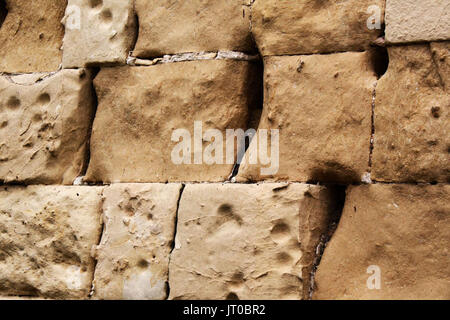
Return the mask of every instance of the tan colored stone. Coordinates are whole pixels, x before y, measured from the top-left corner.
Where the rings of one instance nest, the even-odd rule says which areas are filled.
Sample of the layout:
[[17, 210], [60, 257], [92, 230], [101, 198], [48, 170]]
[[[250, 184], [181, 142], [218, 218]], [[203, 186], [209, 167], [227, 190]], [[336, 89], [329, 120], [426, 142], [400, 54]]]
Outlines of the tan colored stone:
[[380, 181], [399, 182], [450, 182], [449, 160], [450, 142], [448, 133], [450, 129], [449, 115], [450, 105], [450, 42], [443, 42], [420, 45], [389, 47], [390, 64], [387, 72], [380, 80], [376, 90], [377, 94], [375, 112], [375, 134], [373, 156], [373, 178]]
[[63, 299], [87, 299], [91, 288], [92, 277], [94, 270], [94, 261], [90, 256], [91, 248], [98, 243], [101, 230], [101, 197], [102, 187], [78, 187], [44, 186], [14, 187], [0, 187], [0, 296], [17, 296], [21, 295], [44, 298]]
[[0, 28], [0, 72], [18, 73], [21, 72], [35, 72], [54, 71], [58, 69], [61, 63], [62, 53], [60, 49], [62, 45], [62, 39], [64, 35], [64, 28], [61, 22], [67, 4], [67, 0], [6, 0], [7, 13], [6, 18]]
[[400, 43], [426, 41], [446, 40], [450, 40], [450, 3], [446, 0], [386, 0], [386, 40], [391, 43]]
[[170, 54], [188, 52], [231, 50], [249, 52], [252, 47], [252, 40], [250, 32], [250, 9], [244, 0], [229, 0], [225, 1], [209, 0], [173, 1], [158, 1], [136, 0], [136, 10], [139, 20], [139, 35], [133, 55], [146, 58], [161, 56], [165, 54]]
[[199, 184], [187, 185], [183, 193], [180, 204], [175, 248], [172, 253], [169, 268], [170, 299], [300, 299], [308, 296], [310, 272], [314, 259], [314, 252], [320, 240], [320, 236], [326, 232], [330, 209], [330, 198], [328, 190], [323, 187], [298, 184], [262, 184], [258, 185], [232, 184]]
[[378, 0], [322, 1], [318, 0], [256, 0], [252, 7], [252, 31], [260, 51], [265, 56], [274, 55], [322, 53], [349, 51], [359, 51], [368, 48], [372, 41], [376, 40], [381, 34], [381, 29], [369, 30], [368, 25], [368, 19], [372, 24], [375, 20], [371, 19], [374, 12], [369, 10], [369, 6], [378, 6], [380, 14], [378, 18], [381, 25], [383, 22], [384, 12], [384, 0]]
[[94, 105], [90, 72], [86, 70], [64, 70], [54, 74], [34, 74], [15, 76], [0, 76], [0, 180], [7, 182], [14, 182], [40, 184], [72, 184], [73, 180], [81, 173], [85, 164], [86, 150], [90, 127], [93, 114]]
[[63, 67], [68, 68], [90, 66], [95, 65], [126, 64], [127, 57], [134, 43], [136, 30], [134, 11], [134, 0], [106, 0], [100, 1], [92, 0], [88, 1], [84, 0], [69, 0], [64, 19], [65, 28], [63, 58]]
[[[265, 101], [259, 129], [279, 129], [279, 167], [277, 172], [267, 175], [260, 170], [269, 166], [262, 165], [260, 155], [257, 164], [251, 164], [247, 154], [239, 170], [238, 181], [296, 181], [300, 182], [319, 181], [348, 183], [361, 181], [368, 171], [370, 148], [372, 104], [374, 86], [376, 82], [376, 76], [371, 67], [368, 53], [354, 53], [350, 52], [327, 55], [265, 57]], [[256, 150], [261, 138], [259, 135], [257, 139], [253, 139], [249, 150]]]
[[121, 184], [108, 186], [104, 192], [103, 215], [105, 227], [101, 242], [96, 251], [97, 261], [94, 284], [94, 298], [98, 299], [133, 300], [139, 299], [152, 300], [161, 300], [166, 298], [169, 257], [174, 237], [177, 206], [181, 188], [181, 184]]
[[[189, 131], [192, 139], [191, 149], [194, 154], [194, 121], [202, 121], [203, 132], [210, 128], [217, 129], [225, 136], [225, 129], [246, 128], [250, 102], [249, 91], [252, 86], [255, 66], [251, 63], [242, 61], [216, 60], [208, 60], [163, 64], [147, 67], [126, 67], [102, 69], [95, 80], [99, 103], [94, 125], [91, 144], [91, 160], [87, 175], [87, 181], [122, 182], [210, 181], [224, 181], [231, 173], [233, 165], [224, 163], [209, 165], [202, 161], [202, 164], [194, 164], [194, 156], [190, 157], [192, 164], [176, 164], [172, 162], [172, 152], [179, 140], [172, 141], [172, 135], [175, 130], [182, 129]], [[211, 143], [203, 141], [204, 149]]]
[[[374, 185], [349, 187], [343, 214], [337, 230], [327, 247], [316, 274], [317, 289], [314, 294], [315, 299], [450, 299], [450, 274], [448, 252], [450, 245], [450, 213], [448, 205], [450, 201], [450, 185], [387, 185], [378, 184]], [[367, 281], [372, 285], [376, 283], [368, 277], [374, 276], [373, 271], [366, 273], [369, 266], [378, 266], [380, 273], [380, 289], [368, 289]]]

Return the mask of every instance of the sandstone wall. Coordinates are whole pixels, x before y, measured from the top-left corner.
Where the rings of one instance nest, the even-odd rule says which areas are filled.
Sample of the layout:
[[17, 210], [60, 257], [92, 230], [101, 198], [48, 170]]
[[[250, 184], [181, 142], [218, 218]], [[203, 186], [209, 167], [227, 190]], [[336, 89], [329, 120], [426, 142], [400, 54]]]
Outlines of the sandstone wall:
[[0, 0], [0, 298], [102, 299], [450, 299], [449, 249], [450, 245], [450, 135], [450, 6], [448, 1], [376, 0], [323, 1], [307, 0], [150, 1], [146, 0]]

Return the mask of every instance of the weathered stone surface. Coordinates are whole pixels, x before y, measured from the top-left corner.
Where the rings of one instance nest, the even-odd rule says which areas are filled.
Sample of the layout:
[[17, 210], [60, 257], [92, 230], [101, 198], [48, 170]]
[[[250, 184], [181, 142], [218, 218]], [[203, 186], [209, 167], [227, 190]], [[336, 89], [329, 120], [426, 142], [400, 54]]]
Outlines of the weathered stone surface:
[[378, 83], [375, 111], [375, 134], [373, 156], [373, 178], [380, 181], [401, 182], [446, 182], [450, 181], [449, 157], [450, 147], [449, 133], [450, 127], [449, 117], [450, 103], [450, 42], [444, 42], [420, 45], [389, 47], [390, 64], [387, 72]]
[[224, 184], [207, 184], [187, 185], [183, 193], [180, 204], [175, 248], [172, 253], [169, 267], [170, 299], [302, 299], [309, 289], [309, 272], [313, 263], [314, 253], [321, 235], [325, 232], [331, 206], [328, 190], [323, 187], [298, 184], [266, 184], [256, 185]]
[[177, 205], [180, 193], [181, 184], [121, 184], [108, 186], [104, 192], [103, 215], [105, 227], [101, 242], [96, 251], [97, 261], [94, 284], [94, 298], [101, 299], [125, 299], [129, 300], [140, 299], [149, 299], [154, 300], [166, 298], [169, 257], [174, 237], [175, 224]]
[[98, 243], [101, 230], [101, 221], [100, 216], [102, 187], [78, 187], [44, 186], [14, 187], [0, 187], [0, 296], [16, 296], [21, 295], [45, 298], [60, 299], [87, 299], [89, 294], [94, 270], [94, 261], [90, 256], [91, 248]]
[[[327, 247], [316, 274], [317, 289], [313, 297], [320, 299], [450, 299], [450, 274], [448, 252], [450, 245], [450, 211], [448, 205], [450, 201], [450, 186], [446, 185], [375, 185], [349, 187], [344, 210], [337, 230]], [[368, 266], [378, 266], [381, 278], [380, 289], [369, 290], [367, 283], [374, 284], [369, 277], [374, 274], [367, 273]]]
[[133, 55], [146, 58], [178, 53], [208, 51], [231, 50], [247, 52], [252, 49], [252, 40], [250, 32], [250, 10], [248, 5], [249, 1], [237, 0], [218, 1], [214, 0], [168, 1], [158, 1], [136, 0], [136, 10], [139, 20], [139, 35]]
[[386, 0], [386, 40], [391, 43], [398, 43], [441, 40], [450, 40], [450, 3], [446, 0], [424, 0], [420, 1], [412, 0]]
[[0, 27], [0, 72], [8, 72], [12, 73], [25, 72], [35, 72], [54, 71], [58, 69], [61, 63], [62, 53], [60, 49], [62, 44], [62, 39], [64, 35], [64, 28], [61, 22], [67, 4], [67, 0], [6, 0], [7, 15], [3, 23]]
[[94, 65], [125, 64], [129, 52], [134, 44], [136, 29], [134, 13], [133, 0], [92, 0], [88, 1], [82, 0], [69, 0], [64, 19], [65, 28], [63, 58], [63, 68], [81, 67]]
[[[381, 35], [381, 29], [368, 29], [368, 23], [378, 22], [383, 23], [384, 11], [384, 1], [380, 0], [321, 1], [317, 0], [256, 0], [252, 7], [252, 30], [261, 53], [265, 56], [270, 55], [299, 54], [322, 53], [346, 51], [358, 51], [366, 48]], [[377, 6], [379, 9], [376, 16], [378, 21], [370, 17], [375, 13], [368, 8], [372, 6]]]
[[[293, 181], [306, 182], [310, 181], [349, 182], [360, 182], [368, 169], [371, 128], [372, 100], [376, 76], [372, 69], [368, 53], [340, 53], [329, 55], [265, 57], [265, 101], [259, 129], [279, 129], [279, 170], [273, 174], [264, 175], [261, 169], [269, 166], [261, 165], [262, 161], [258, 159], [258, 164], [251, 164], [247, 155], [239, 171], [238, 181], [258, 181], [262, 180], [275, 181]], [[252, 144], [259, 145], [259, 138], [253, 139], [249, 150], [257, 150], [252, 148]]]
[[[192, 153], [202, 154], [194, 149], [194, 121], [202, 121], [203, 132], [211, 128], [219, 130], [225, 138], [225, 129], [246, 128], [248, 111], [252, 99], [248, 95], [253, 82], [254, 65], [250, 62], [222, 60], [209, 60], [177, 63], [170, 63], [147, 67], [126, 67], [102, 69], [95, 80], [99, 103], [94, 125], [91, 144], [91, 160], [87, 175], [87, 181], [124, 182], [208, 181], [225, 181], [230, 174], [234, 165], [225, 163], [209, 165], [202, 161], [202, 164], [194, 164], [195, 158], [189, 155], [192, 164], [175, 164], [172, 160], [172, 152], [179, 140], [172, 141], [172, 135], [175, 130], [184, 129], [190, 132]], [[209, 142], [203, 141], [203, 147], [209, 146]]]
[[91, 72], [81, 69], [79, 70], [63, 70], [55, 74], [28, 74], [16, 76], [0, 76], [0, 180], [7, 182], [18, 182], [46, 184], [72, 184], [73, 180], [81, 173], [85, 162], [87, 144], [94, 106], [91, 79]]

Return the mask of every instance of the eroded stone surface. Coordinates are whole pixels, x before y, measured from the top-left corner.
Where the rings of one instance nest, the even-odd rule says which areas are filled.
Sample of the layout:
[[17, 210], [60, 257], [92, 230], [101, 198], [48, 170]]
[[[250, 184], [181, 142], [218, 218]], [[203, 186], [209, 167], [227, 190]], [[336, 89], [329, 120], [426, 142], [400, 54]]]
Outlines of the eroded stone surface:
[[92, 277], [94, 270], [94, 262], [90, 255], [92, 247], [98, 243], [101, 230], [101, 223], [100, 216], [102, 187], [78, 187], [44, 186], [14, 187], [0, 187], [0, 296], [16, 296], [20, 295], [56, 299], [87, 299], [91, 288]]
[[[256, 0], [252, 7], [252, 30], [261, 53], [265, 56], [270, 55], [323, 53], [346, 51], [359, 51], [366, 48], [381, 35], [381, 27], [384, 15], [384, 1], [380, 0], [323, 1], [317, 0]], [[380, 29], [368, 29], [368, 19], [370, 27], [375, 22], [380, 22]]]
[[[258, 181], [262, 180], [275, 181], [295, 181], [304, 182], [313, 181], [344, 182], [360, 182], [368, 169], [371, 128], [372, 100], [376, 76], [372, 68], [368, 53], [340, 53], [329, 55], [265, 57], [265, 93], [264, 106], [259, 129], [279, 129], [279, 167], [277, 171], [265, 173], [260, 168], [274, 167], [273, 156], [270, 165], [262, 165], [261, 152], [265, 152], [258, 145], [262, 139], [253, 139], [249, 150], [258, 150], [258, 161], [251, 163], [247, 154], [239, 171], [238, 181]], [[273, 144], [270, 139], [266, 139], [269, 145]]]
[[[226, 164], [225, 151], [222, 164], [207, 165], [202, 159], [201, 164], [195, 164], [194, 152], [202, 156], [203, 150], [198, 153], [194, 147], [194, 121], [202, 121], [203, 134], [208, 129], [218, 129], [225, 138], [225, 129], [245, 128], [247, 123], [248, 110], [253, 98], [249, 96], [249, 91], [252, 86], [255, 66], [251, 63], [243, 61], [217, 60], [187, 62], [162, 64], [149, 67], [126, 67], [102, 69], [95, 80], [99, 103], [94, 125], [91, 143], [91, 160], [87, 175], [88, 181], [127, 182], [205, 181], [225, 181], [230, 174], [234, 164]], [[172, 161], [172, 152], [182, 139], [178, 137], [172, 142], [173, 131], [184, 128], [191, 136], [191, 152], [186, 152], [192, 164], [177, 164]], [[203, 141], [203, 149], [211, 143]]]
[[[349, 187], [344, 210], [337, 230], [325, 251], [316, 275], [317, 288], [314, 295], [314, 299], [450, 299], [450, 271], [448, 267], [448, 252], [450, 245], [450, 212], [448, 205], [450, 198], [450, 185], [387, 185], [377, 184], [375, 185]], [[369, 290], [367, 282], [372, 286], [377, 284], [372, 277], [374, 272], [366, 272], [370, 266], [378, 267], [380, 272], [380, 289]]]
[[91, 78], [91, 73], [83, 69], [77, 70], [64, 70], [54, 74], [30, 74], [15, 76], [0, 76], [0, 180], [7, 182], [19, 182], [47, 184], [72, 184], [73, 180], [82, 172], [85, 161], [87, 143], [94, 106]]
[[248, 5], [249, 1], [237, 0], [218, 1], [213, 0], [169, 1], [158, 1], [136, 0], [136, 10], [139, 20], [139, 35], [133, 55], [146, 58], [178, 53], [208, 51], [231, 50], [247, 52], [252, 49], [252, 41], [250, 31], [250, 10]]
[[450, 40], [450, 3], [446, 0], [424, 0], [420, 1], [412, 0], [386, 0], [386, 41], [393, 43], [398, 43], [441, 40]]
[[61, 63], [62, 51], [60, 50], [64, 33], [64, 27], [60, 22], [63, 16], [67, 4], [67, 0], [6, 0], [7, 15], [3, 23], [0, 27], [0, 72], [18, 73], [19, 72], [35, 72], [54, 71], [58, 69]]
[[124, 64], [135, 40], [136, 27], [133, 6], [134, 0], [106, 0], [100, 1], [92, 0], [88, 1], [82, 0], [69, 0], [64, 19], [65, 29], [64, 41], [63, 68], [81, 67], [94, 65], [115, 64]]
[[257, 185], [222, 184], [209, 184], [187, 185], [183, 193], [180, 204], [176, 239], [169, 266], [170, 292], [170, 299], [302, 299], [309, 288], [309, 272], [313, 262], [314, 252], [321, 234], [325, 232], [331, 206], [328, 190], [323, 187], [298, 184], [268, 184]]
[[450, 42], [445, 42], [420, 45], [389, 47], [390, 62], [388, 71], [381, 79], [377, 87], [377, 92], [375, 112], [375, 135], [373, 155], [373, 178], [380, 181], [401, 182], [450, 182], [449, 156], [450, 144], [448, 133], [450, 129], [449, 115], [450, 105]]
[[167, 294], [167, 283], [169, 256], [173, 244], [177, 204], [181, 188], [181, 184], [120, 184], [107, 187], [104, 192], [103, 215], [105, 228], [100, 245], [96, 249], [97, 262], [94, 284], [94, 298], [100, 299], [137, 300], [135, 299], [156, 300], [165, 299]]

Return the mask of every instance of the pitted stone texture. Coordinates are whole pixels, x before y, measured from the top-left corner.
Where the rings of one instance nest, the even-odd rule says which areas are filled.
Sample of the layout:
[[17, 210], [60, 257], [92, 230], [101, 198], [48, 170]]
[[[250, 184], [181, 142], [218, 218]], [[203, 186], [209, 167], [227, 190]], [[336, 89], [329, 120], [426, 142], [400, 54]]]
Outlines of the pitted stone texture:
[[[259, 129], [272, 129], [279, 130], [279, 167], [277, 172], [273, 159], [270, 165], [262, 165], [261, 152], [265, 154], [266, 150], [259, 150], [260, 140], [265, 138], [259, 135], [252, 140], [249, 150], [258, 150], [259, 157], [257, 164], [251, 164], [247, 153], [239, 170], [238, 181], [290, 181], [307, 182], [312, 181], [348, 183], [353, 182], [360, 182], [368, 169], [371, 128], [372, 100], [376, 76], [372, 70], [368, 53], [340, 53], [329, 55], [265, 57], [265, 91], [264, 107], [260, 122]], [[260, 169], [274, 167], [273, 172], [265, 173]], [[272, 145], [271, 138], [267, 138], [268, 144]]]
[[64, 34], [64, 28], [61, 22], [67, 4], [67, 0], [6, 0], [7, 13], [6, 18], [0, 28], [0, 72], [18, 73], [21, 72], [35, 72], [54, 71], [58, 69], [61, 63], [62, 53], [60, 49], [62, 45], [62, 41]]
[[126, 64], [127, 57], [134, 44], [136, 29], [133, 4], [133, 0], [106, 0], [100, 1], [92, 0], [88, 1], [84, 0], [69, 0], [64, 19], [65, 29], [63, 57], [63, 68], [70, 68], [97, 65]]
[[0, 187], [0, 296], [27, 296], [57, 299], [87, 299], [91, 288], [92, 277], [94, 270], [94, 261], [90, 256], [91, 248], [98, 243], [101, 230], [101, 197], [102, 187], [79, 187], [45, 186], [11, 187]]
[[[162, 64], [149, 67], [126, 67], [102, 69], [95, 80], [99, 103], [94, 125], [91, 143], [91, 160], [87, 175], [87, 181], [122, 182], [138, 182], [225, 181], [231, 173], [233, 164], [219, 164], [209, 165], [202, 161], [202, 164], [194, 164], [194, 155], [190, 156], [191, 164], [177, 164], [172, 161], [172, 152], [180, 140], [172, 141], [172, 135], [175, 130], [184, 129], [190, 132], [192, 155], [195, 151], [194, 146], [194, 121], [202, 121], [203, 133], [208, 129], [217, 129], [225, 136], [225, 129], [241, 128], [245, 129], [252, 97], [248, 95], [253, 83], [255, 65], [250, 62], [222, 60], [200, 61]], [[209, 146], [210, 142], [203, 141], [203, 149]], [[224, 159], [226, 153], [224, 141]]]
[[368, 29], [368, 19], [372, 24], [375, 20], [371, 18], [374, 12], [368, 9], [372, 6], [378, 6], [380, 16], [377, 15], [381, 26], [384, 15], [384, 1], [377, 0], [324, 1], [318, 0], [256, 0], [252, 7], [252, 31], [260, 51], [264, 56], [274, 55], [322, 53], [349, 51], [360, 51], [369, 47], [372, 41], [376, 40], [381, 34], [381, 29]]
[[[450, 245], [450, 211], [448, 205], [450, 201], [450, 185], [388, 185], [376, 184], [365, 186], [351, 186], [348, 191], [343, 214], [336, 232], [325, 250], [315, 278], [317, 286], [313, 299], [450, 299], [450, 270], [448, 266], [448, 252]], [[373, 271], [367, 272], [368, 266], [378, 266], [380, 273], [380, 289], [368, 289], [367, 281], [371, 285], [375, 284]]]
[[88, 70], [63, 70], [55, 74], [29, 74], [17, 76], [0, 76], [0, 179], [5, 182], [43, 184], [71, 184], [78, 175], [82, 172], [85, 161], [87, 144], [94, 108], [91, 74]]
[[186, 185], [180, 204], [175, 248], [172, 253], [169, 268], [170, 299], [301, 299], [305, 297], [304, 292], [309, 286], [310, 272], [313, 261], [314, 253], [321, 234], [325, 232], [330, 210], [330, 197], [327, 189], [323, 187], [298, 184], [267, 184], [258, 185], [222, 184], [208, 184]]
[[213, 0], [170, 1], [164, 0], [158, 1], [136, 0], [136, 10], [139, 20], [139, 35], [133, 55], [139, 57], [148, 58], [177, 53], [228, 50], [247, 52], [252, 49], [252, 40], [250, 30], [250, 11], [248, 1], [238, 0], [219, 1]]
[[166, 298], [169, 257], [174, 236], [177, 205], [181, 188], [181, 184], [121, 184], [108, 186], [104, 192], [103, 214], [105, 227], [101, 242], [96, 251], [97, 261], [94, 284], [94, 298], [98, 299], [133, 300], [139, 299], [152, 300], [161, 300]]
[[386, 0], [386, 40], [391, 43], [401, 43], [414, 42], [444, 40], [450, 40], [450, 2], [447, 0]]
[[397, 182], [450, 182], [449, 156], [450, 148], [450, 139], [448, 133], [450, 129], [449, 117], [450, 105], [450, 42], [444, 42], [420, 45], [389, 47], [390, 64], [388, 71], [381, 79], [377, 87], [377, 92], [375, 112], [375, 134], [373, 156], [373, 178], [380, 181]]

